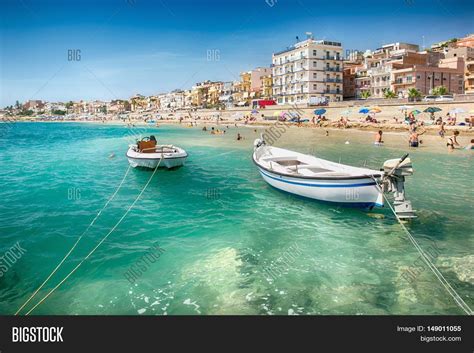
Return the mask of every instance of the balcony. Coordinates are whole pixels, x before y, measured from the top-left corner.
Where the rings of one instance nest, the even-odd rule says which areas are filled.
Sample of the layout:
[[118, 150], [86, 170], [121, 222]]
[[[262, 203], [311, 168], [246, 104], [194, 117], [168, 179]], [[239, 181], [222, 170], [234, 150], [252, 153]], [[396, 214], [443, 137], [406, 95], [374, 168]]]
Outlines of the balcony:
[[338, 78], [326, 78], [322, 81], [324, 82], [335, 83], [342, 83], [342, 80]]
[[343, 70], [339, 67], [327, 67], [326, 66], [325, 71], [337, 72], [341, 72]]
[[342, 94], [342, 90], [327, 90], [327, 89], [323, 91], [324, 93], [329, 94]]
[[332, 60], [341, 61], [344, 59], [340, 56], [326, 56], [322, 58], [325, 60]]

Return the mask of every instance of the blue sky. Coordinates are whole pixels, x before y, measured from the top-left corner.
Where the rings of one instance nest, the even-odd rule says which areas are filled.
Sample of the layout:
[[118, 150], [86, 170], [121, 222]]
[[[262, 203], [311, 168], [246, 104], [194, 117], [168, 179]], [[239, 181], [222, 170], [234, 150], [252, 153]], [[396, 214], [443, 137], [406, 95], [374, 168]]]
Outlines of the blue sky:
[[[207, 79], [216, 80], [236, 80], [241, 71], [271, 64], [271, 53], [294, 43], [296, 36], [303, 38], [306, 31], [311, 31], [316, 38], [342, 42], [344, 49], [374, 49], [385, 43], [401, 41], [423, 45], [423, 37], [427, 46], [435, 42], [474, 32], [474, 6], [467, 1], [425, 0], [346, 1], [276, 0], [222, 0], [218, 1], [164, 0], [49, 1], [31, 0], [1, 0], [0, 21], [0, 72], [1, 76], [0, 106], [12, 104], [17, 100], [38, 99], [55, 101], [126, 98], [136, 93], [147, 95], [168, 91], [177, 88], [189, 88], [196, 82]], [[67, 52], [76, 49], [81, 51], [81, 61], [68, 61]], [[208, 60], [208, 51], [217, 50], [219, 60]]]

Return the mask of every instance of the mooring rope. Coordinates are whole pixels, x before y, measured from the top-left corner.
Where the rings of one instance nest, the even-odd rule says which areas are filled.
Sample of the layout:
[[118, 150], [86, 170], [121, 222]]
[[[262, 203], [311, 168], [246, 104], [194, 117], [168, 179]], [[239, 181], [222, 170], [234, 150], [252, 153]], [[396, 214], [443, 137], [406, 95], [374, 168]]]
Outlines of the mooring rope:
[[160, 165], [162, 160], [164, 159], [162, 153], [162, 157], [144, 187], [127, 210], [120, 219], [102, 239], [86, 256], [70, 273], [66, 275], [62, 281], [61, 281], [52, 289], [34, 306], [24, 315], [29, 315], [32, 311], [42, 303], [57, 289], [73, 274], [74, 274], [79, 267], [92, 255], [103, 242], [107, 239], [109, 235], [113, 233], [118, 226], [120, 225], [123, 220], [128, 214], [142, 195], [146, 189], [153, 178]]
[[425, 262], [448, 292], [453, 298], [460, 308], [468, 315], [472, 315], [473, 313], [471, 309], [468, 305], [460, 296], [456, 291], [449, 283], [443, 275], [431, 261], [403, 223], [395, 211], [387, 198], [383, 195], [389, 206], [392, 211], [411, 242], [415, 247]]
[[95, 223], [100, 216], [103, 211], [109, 204], [114, 198], [118, 192], [121, 188], [132, 166], [129, 166], [124, 176], [119, 185], [115, 191], [105, 204], [100, 210], [92, 221], [85, 230], [76, 241], [68, 252], [51, 273], [44, 281], [34, 292], [24, 304], [16, 311], [15, 315], [17, 315], [36, 295], [44, 286], [49, 280], [58, 270], [74, 250], [77, 246], [84, 236]]
[[377, 180], [372, 176], [371, 177], [376, 183], [377, 187], [382, 194], [384, 199], [395, 216], [398, 222], [408, 237], [409, 239], [421, 256], [422, 258], [441, 283], [452, 297], [458, 306], [468, 315], [472, 315], [473, 313], [471, 309], [456, 291], [449, 283], [438, 269], [432, 262], [412, 235], [395, 211], [390, 202], [387, 198], [381, 186]]

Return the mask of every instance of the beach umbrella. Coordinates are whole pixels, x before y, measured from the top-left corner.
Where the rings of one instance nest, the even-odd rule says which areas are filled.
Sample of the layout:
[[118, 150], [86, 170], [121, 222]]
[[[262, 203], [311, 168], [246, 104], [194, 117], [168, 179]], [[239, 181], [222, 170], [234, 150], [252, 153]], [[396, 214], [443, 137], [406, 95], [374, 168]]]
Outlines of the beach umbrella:
[[316, 109], [318, 110], [314, 110], [314, 114], [317, 115], [321, 115], [325, 114], [327, 110], [325, 109]]
[[361, 108], [359, 111], [359, 113], [364, 114], [365, 114], [369, 113], [370, 109], [365, 107]]
[[370, 113], [380, 113], [382, 111], [380, 107], [373, 107], [370, 109]]
[[352, 112], [352, 110], [348, 109], [343, 111], [342, 110], [341, 115], [350, 115]]
[[413, 108], [413, 106], [404, 105], [397, 108], [402, 111], [407, 110], [409, 110]]
[[411, 112], [413, 115], [417, 115], [421, 113], [419, 110], [414, 110]]
[[422, 112], [429, 113], [433, 113], [438, 112], [443, 110], [437, 107], [429, 107], [427, 108]]
[[466, 112], [465, 111], [465, 110], [461, 108], [456, 108], [454, 109], [449, 112], [451, 116], [453, 114], [458, 114]]

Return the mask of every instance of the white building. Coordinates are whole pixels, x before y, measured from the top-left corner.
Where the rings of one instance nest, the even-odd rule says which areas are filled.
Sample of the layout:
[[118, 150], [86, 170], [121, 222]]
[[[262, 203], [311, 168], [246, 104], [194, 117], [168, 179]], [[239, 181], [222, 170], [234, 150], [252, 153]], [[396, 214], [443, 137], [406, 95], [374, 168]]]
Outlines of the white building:
[[167, 93], [158, 95], [158, 97], [160, 104], [160, 109], [165, 110], [172, 110], [172, 111], [185, 108], [186, 105], [185, 101], [186, 95], [184, 91], [180, 90], [174, 90], [174, 91]]
[[343, 95], [343, 51], [341, 43], [322, 40], [314, 40], [312, 36], [308, 33], [308, 38], [282, 51], [273, 54], [272, 59], [273, 89], [273, 95], [279, 104], [303, 104], [319, 100], [324, 97], [330, 101], [342, 101]]

